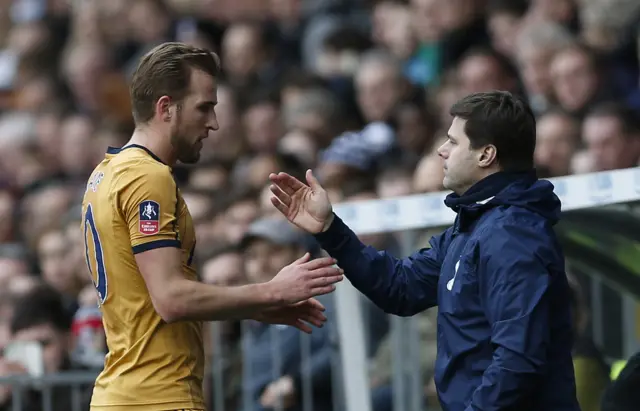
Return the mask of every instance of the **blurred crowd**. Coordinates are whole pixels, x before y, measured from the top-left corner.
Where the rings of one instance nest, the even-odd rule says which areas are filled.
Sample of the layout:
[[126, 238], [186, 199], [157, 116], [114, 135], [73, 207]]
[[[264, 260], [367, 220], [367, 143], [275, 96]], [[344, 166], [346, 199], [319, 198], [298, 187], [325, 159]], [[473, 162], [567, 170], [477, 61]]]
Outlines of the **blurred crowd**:
[[[498, 89], [526, 95], [538, 117], [536, 164], [541, 177], [633, 167], [640, 161], [640, 2], [634, 0], [41, 0], [0, 0], [0, 350], [26, 338], [43, 341], [46, 372], [79, 367], [100, 369], [105, 350], [94, 290], [86, 270], [80, 204], [88, 175], [110, 146], [121, 147], [133, 131], [127, 83], [139, 57], [159, 43], [176, 40], [208, 48], [220, 54], [223, 71], [218, 87], [220, 129], [205, 141], [200, 164], [173, 169], [197, 229], [197, 257], [203, 282], [228, 285], [267, 280], [308, 245], [275, 225], [267, 184], [268, 173], [283, 170], [300, 177], [312, 167], [335, 202], [373, 199], [442, 190], [442, 166], [435, 150], [448, 132], [450, 104], [468, 93]], [[372, 385], [386, 388], [389, 382], [388, 343], [384, 315], [366, 306], [371, 319]], [[274, 398], [288, 398], [293, 408], [300, 379], [281, 370], [282, 378], [241, 384], [256, 388], [250, 396], [266, 410], [274, 406]], [[237, 324], [222, 326], [230, 358], [249, 344], [259, 344], [262, 330], [251, 328], [254, 339], [242, 346]], [[392, 234], [362, 237], [363, 242], [399, 252], [397, 237]], [[427, 382], [435, 345], [426, 343], [424, 365]], [[15, 365], [0, 357], [0, 375], [10, 374]], [[435, 327], [430, 316], [422, 321], [427, 340]], [[0, 409], [11, 394], [0, 388]], [[255, 357], [255, 367], [274, 367]], [[389, 400], [390, 392], [382, 390], [380, 404]], [[335, 340], [329, 331], [315, 338]]]

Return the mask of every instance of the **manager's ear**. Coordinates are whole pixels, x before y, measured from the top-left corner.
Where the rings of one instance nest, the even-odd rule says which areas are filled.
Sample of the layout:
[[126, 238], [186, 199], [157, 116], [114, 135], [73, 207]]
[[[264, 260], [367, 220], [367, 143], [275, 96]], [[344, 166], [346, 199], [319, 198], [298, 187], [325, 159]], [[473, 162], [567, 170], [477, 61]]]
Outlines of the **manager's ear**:
[[490, 144], [481, 148], [478, 152], [477, 161], [479, 167], [484, 168], [490, 167], [492, 165], [497, 161], [497, 150], [495, 146]]

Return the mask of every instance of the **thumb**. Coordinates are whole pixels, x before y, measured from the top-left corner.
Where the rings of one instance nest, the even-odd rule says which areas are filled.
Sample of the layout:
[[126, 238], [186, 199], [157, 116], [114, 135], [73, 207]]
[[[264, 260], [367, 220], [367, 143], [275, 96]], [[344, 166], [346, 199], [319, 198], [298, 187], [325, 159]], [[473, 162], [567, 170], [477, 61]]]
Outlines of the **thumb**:
[[295, 261], [294, 261], [292, 265], [299, 265], [308, 262], [310, 259], [310, 253], [308, 252], [306, 252], [303, 256]]
[[311, 169], [308, 169], [306, 173], [306, 180], [311, 189], [315, 192], [319, 191], [323, 189], [316, 177], [314, 175]]

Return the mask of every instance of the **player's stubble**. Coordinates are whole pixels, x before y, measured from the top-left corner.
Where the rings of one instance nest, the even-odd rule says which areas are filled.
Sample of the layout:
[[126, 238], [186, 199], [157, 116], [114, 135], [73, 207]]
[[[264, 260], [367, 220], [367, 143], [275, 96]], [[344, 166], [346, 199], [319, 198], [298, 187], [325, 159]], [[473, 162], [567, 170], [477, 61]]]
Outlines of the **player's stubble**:
[[192, 143], [189, 138], [189, 132], [183, 127], [182, 116], [182, 104], [177, 104], [176, 111], [176, 119], [170, 130], [170, 141], [179, 161], [185, 164], [193, 164], [198, 162], [200, 157], [200, 150], [202, 146], [201, 143], [196, 142]]

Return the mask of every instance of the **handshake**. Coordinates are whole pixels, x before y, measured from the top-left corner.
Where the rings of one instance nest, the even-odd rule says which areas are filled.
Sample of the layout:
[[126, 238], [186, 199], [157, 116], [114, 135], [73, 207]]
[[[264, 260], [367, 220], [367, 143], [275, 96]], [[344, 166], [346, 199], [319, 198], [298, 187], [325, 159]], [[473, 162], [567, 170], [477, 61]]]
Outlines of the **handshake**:
[[[322, 304], [312, 297], [330, 293], [335, 290], [335, 284], [343, 280], [344, 271], [336, 265], [337, 261], [329, 256], [311, 260], [310, 253], [305, 255], [284, 268], [267, 284], [269, 291], [281, 306], [261, 312], [255, 319], [266, 323], [291, 325], [307, 333], [311, 332], [310, 324], [320, 327], [326, 320]], [[306, 175], [308, 185], [285, 173], [271, 174], [269, 177], [272, 183], [270, 188], [273, 194], [271, 202], [289, 221], [310, 234], [315, 234], [328, 230], [333, 220], [332, 208], [327, 194], [309, 169]]]
[[265, 323], [276, 324], [283, 324], [293, 326], [307, 333], [311, 333], [312, 330], [308, 323], [320, 328], [327, 320], [323, 313], [326, 309], [320, 302], [313, 297], [330, 293], [335, 290], [335, 284], [343, 280], [343, 271], [335, 265], [335, 260], [329, 257], [325, 257], [312, 260], [308, 252], [304, 256], [285, 267], [266, 285], [270, 287], [272, 294], [281, 306], [263, 311], [254, 319]]

